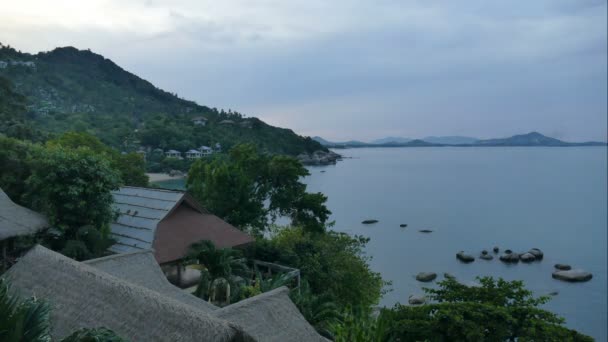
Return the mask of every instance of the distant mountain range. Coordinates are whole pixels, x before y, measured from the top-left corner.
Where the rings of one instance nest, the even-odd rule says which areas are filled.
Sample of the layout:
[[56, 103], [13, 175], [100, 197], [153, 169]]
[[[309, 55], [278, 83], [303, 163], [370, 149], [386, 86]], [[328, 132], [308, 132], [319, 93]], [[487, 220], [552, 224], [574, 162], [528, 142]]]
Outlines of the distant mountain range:
[[480, 139], [463, 136], [431, 136], [420, 139], [414, 139], [389, 137], [375, 140], [369, 143], [358, 141], [336, 142], [331, 142], [319, 137], [312, 138], [326, 147], [339, 148], [370, 147], [421, 147], [444, 146], [480, 147], [487, 146], [553, 146], [557, 147], [576, 146], [606, 146], [608, 143], [595, 141], [572, 143], [549, 137], [537, 132], [533, 132], [525, 134], [515, 135], [507, 138], [489, 139]]

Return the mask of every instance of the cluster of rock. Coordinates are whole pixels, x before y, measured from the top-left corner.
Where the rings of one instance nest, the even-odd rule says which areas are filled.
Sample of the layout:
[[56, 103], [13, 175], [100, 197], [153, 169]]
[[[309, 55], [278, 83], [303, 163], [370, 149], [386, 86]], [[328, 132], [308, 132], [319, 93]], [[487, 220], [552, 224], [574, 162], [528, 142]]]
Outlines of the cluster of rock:
[[337, 161], [342, 159], [342, 156], [332, 151], [325, 151], [319, 150], [310, 154], [304, 153], [297, 156], [297, 158], [302, 164], [307, 165], [324, 165], [335, 164]]
[[582, 282], [587, 281], [592, 279], [592, 274], [581, 269], [572, 269], [570, 265], [564, 264], [557, 264], [554, 266], [557, 270], [552, 273], [552, 277], [555, 279], [572, 282]]
[[520, 261], [528, 263], [530, 262], [543, 260], [544, 254], [540, 249], [536, 248], [531, 248], [528, 252], [522, 253], [516, 253], [508, 249], [499, 257], [500, 260], [507, 263], [517, 263]]

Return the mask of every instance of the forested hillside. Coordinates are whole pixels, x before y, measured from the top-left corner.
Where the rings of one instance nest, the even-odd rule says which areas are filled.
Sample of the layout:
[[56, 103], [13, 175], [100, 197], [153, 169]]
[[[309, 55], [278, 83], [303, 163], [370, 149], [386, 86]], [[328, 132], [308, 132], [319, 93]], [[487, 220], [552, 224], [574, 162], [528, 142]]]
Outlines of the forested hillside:
[[[1, 129], [7, 134], [6, 116], [10, 115], [13, 129], [31, 130], [35, 137], [72, 130], [88, 132], [98, 137], [107, 144], [121, 150], [134, 150], [141, 146], [184, 151], [206, 145], [218, 143], [227, 148], [243, 142], [255, 143], [262, 151], [292, 155], [324, 149], [319, 143], [307, 137], [301, 137], [290, 130], [271, 126], [256, 118], [246, 118], [240, 113], [202, 106], [157, 88], [149, 82], [124, 70], [110, 60], [88, 50], [79, 50], [72, 47], [57, 48], [49, 52], [42, 52], [34, 55], [20, 52], [0, 44], [0, 91], [2, 95], [0, 111], [3, 123]], [[208, 120], [205, 126], [193, 124], [192, 118], [203, 117]]]

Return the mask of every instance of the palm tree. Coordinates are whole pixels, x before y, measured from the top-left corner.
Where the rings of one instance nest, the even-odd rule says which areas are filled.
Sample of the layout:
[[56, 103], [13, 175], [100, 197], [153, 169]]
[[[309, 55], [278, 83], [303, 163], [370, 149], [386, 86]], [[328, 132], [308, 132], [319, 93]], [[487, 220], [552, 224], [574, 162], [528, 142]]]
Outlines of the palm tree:
[[[22, 300], [11, 293], [9, 286], [6, 280], [0, 278], [0, 341], [7, 342], [51, 342], [50, 327], [50, 305], [33, 297], [26, 300]], [[61, 340], [61, 342], [104, 341], [102, 342], [126, 342], [110, 330], [102, 327], [94, 329], [79, 329], [69, 336]]]
[[201, 298], [206, 298], [210, 301], [214, 301], [220, 285], [225, 288], [226, 296], [226, 302], [230, 301], [230, 284], [234, 275], [247, 275], [249, 270], [240, 251], [229, 248], [225, 248], [217, 249], [211, 241], [203, 240], [191, 246], [186, 260], [195, 263], [198, 269], [201, 270], [201, 278], [194, 294]]
[[50, 341], [50, 328], [49, 319], [50, 307], [45, 303], [33, 298], [26, 300], [21, 300], [17, 297], [10, 294], [9, 286], [5, 280], [0, 279], [0, 340], [8, 342]]

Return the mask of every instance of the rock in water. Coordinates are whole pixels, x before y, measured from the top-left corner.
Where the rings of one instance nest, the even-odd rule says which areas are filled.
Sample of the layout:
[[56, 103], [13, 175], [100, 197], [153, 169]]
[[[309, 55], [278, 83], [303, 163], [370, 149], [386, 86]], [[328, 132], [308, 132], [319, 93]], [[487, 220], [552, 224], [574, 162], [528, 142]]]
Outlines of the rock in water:
[[495, 246], [493, 249], [494, 254], [495, 253], [499, 253], [499, 247]]
[[536, 260], [536, 257], [532, 254], [528, 252], [529, 253], [525, 253], [521, 255], [520, 256], [520, 260], [523, 262], [531, 262]]
[[516, 253], [506, 253], [506, 250], [505, 253], [498, 258], [502, 261], [508, 263], [518, 263], [520, 259], [519, 260], [519, 255]]
[[592, 274], [583, 270], [579, 269], [575, 269], [573, 270], [568, 270], [556, 271], [551, 274], [553, 278], [565, 281], [572, 282], [584, 282], [588, 281], [592, 279]]
[[486, 260], [493, 260], [493, 256], [489, 254], [482, 254], [478, 257], [481, 259]]
[[445, 279], [456, 280], [456, 277], [451, 274], [446, 272], [445, 274], [444, 272], [444, 277]]
[[511, 254], [512, 252], [512, 250], [508, 249], [507, 249], [503, 252], [506, 254]]
[[424, 233], [431, 233], [434, 231], [427, 229], [422, 229], [424, 230], [419, 230], [419, 232]]
[[460, 251], [460, 252], [456, 254], [457, 259], [461, 261], [461, 262], [468, 263], [473, 262], [475, 259], [472, 255], [466, 254], [465, 255], [464, 251]]
[[539, 249], [537, 248], [532, 248], [527, 252], [533, 255], [534, 255], [535, 259], [538, 260], [542, 260], [544, 256], [544, 253]]
[[412, 305], [420, 305], [425, 303], [426, 301], [426, 297], [423, 295], [410, 295], [408, 299], [409, 304]]
[[379, 222], [378, 220], [373, 219], [370, 219], [362, 221], [362, 224], [373, 224]]
[[432, 272], [421, 272], [416, 275], [416, 280], [423, 282], [429, 282], [434, 280], [437, 276], [437, 274]]
[[407, 224], [400, 224], [400, 227], [403, 228], [407, 227]]
[[555, 264], [554, 267], [559, 270], [571, 270], [571, 266], [567, 264]]
[[481, 254], [484, 255], [488, 254], [488, 251], [487, 250], [483, 250], [482, 249]]

